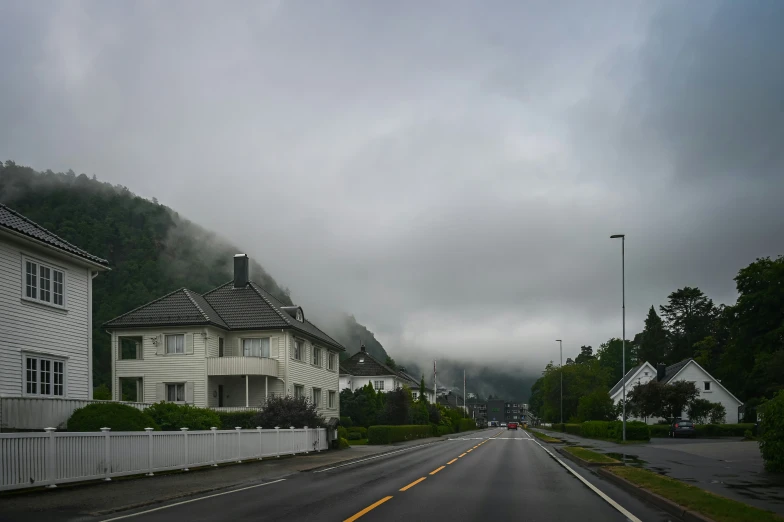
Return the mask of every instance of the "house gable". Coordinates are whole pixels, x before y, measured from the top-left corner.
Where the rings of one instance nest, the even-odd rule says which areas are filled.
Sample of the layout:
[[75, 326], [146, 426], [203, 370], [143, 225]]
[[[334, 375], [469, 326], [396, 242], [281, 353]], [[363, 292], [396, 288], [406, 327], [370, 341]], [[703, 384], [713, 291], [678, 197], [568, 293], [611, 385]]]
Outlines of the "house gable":
[[[650, 363], [646, 362], [633, 368], [627, 372], [626, 383], [627, 392], [630, 388], [629, 383], [634, 381], [638, 376], [646, 370], [650, 372], [655, 380], [656, 374], [656, 370]], [[610, 395], [613, 400], [623, 393], [623, 380], [619, 380], [610, 391]]]
[[[721, 383], [719, 380], [714, 377], [706, 370], [694, 360], [690, 359], [674, 374], [666, 382], [674, 382], [678, 380], [677, 378], [688, 371], [691, 368], [695, 368], [699, 370], [703, 376], [703, 380], [709, 381], [728, 394], [737, 403], [738, 407], [744, 403], [740, 400], [725, 387]], [[702, 395], [703, 391], [701, 389], [701, 398], [707, 398]]]

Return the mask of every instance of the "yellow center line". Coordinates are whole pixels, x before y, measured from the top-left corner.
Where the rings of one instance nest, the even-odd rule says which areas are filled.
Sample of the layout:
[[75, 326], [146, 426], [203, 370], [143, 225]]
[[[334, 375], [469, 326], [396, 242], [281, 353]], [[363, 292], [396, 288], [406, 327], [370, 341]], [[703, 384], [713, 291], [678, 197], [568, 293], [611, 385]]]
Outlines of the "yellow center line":
[[466, 453], [462, 453], [464, 454], [459, 455], [459, 457], [463, 457], [467, 454]]
[[468, 449], [466, 453], [471, 453], [469, 452], [473, 451], [473, 447], [472, 449]]
[[453, 459], [446, 464], [451, 464], [457, 461], [458, 459], [456, 458], [454, 459]]
[[431, 472], [430, 471], [430, 475], [433, 475], [437, 473], [441, 470], [445, 468], [445, 466], [440, 466], [440, 467]]
[[404, 487], [398, 490], [402, 492], [407, 490], [426, 479], [426, 477], [422, 477]]
[[357, 513], [351, 517], [344, 520], [344, 522], [353, 522], [369, 512], [392, 498], [392, 496], [387, 496], [365, 508]]
[[477, 445], [472, 448], [473, 449], [475, 449], [479, 446]]

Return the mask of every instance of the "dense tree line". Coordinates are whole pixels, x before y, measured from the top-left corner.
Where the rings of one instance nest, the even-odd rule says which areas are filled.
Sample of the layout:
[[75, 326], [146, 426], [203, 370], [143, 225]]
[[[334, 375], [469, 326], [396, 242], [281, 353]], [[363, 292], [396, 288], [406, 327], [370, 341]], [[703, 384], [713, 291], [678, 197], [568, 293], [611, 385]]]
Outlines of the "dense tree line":
[[[784, 389], [784, 257], [774, 258], [760, 258], [741, 270], [734, 279], [739, 297], [734, 305], [716, 305], [698, 287], [684, 287], [669, 294], [667, 303], [659, 306], [659, 314], [652, 305], [646, 317], [643, 331], [626, 342], [626, 366], [627, 370], [642, 362], [672, 364], [691, 357], [745, 403], [748, 419], [754, 419], [756, 405]], [[609, 413], [607, 391], [622, 378], [622, 340], [613, 338], [600, 346], [595, 355], [591, 346], [583, 346], [577, 358], [560, 368], [550, 363], [532, 388], [530, 406], [533, 412], [548, 421], [560, 420], [560, 378], [564, 375], [564, 420], [602, 420], [597, 418]], [[683, 399], [684, 395], [676, 390], [654, 390], [652, 385], [651, 396], [666, 394], [671, 400], [655, 399], [659, 405], [658, 413], [667, 412], [694, 407], [696, 415], [706, 418], [721, 418], [721, 412], [702, 411], [710, 408], [694, 397]]]
[[[232, 256], [241, 250], [214, 234], [185, 219], [168, 207], [135, 195], [128, 188], [99, 181], [84, 174], [41, 172], [8, 161], [0, 164], [0, 201], [66, 240], [93, 254], [107, 259], [112, 270], [94, 279], [93, 294], [93, 348], [95, 385], [111, 385], [109, 337], [100, 327], [108, 320], [176, 289], [184, 286], [197, 292], [205, 292], [232, 279]], [[387, 354], [369, 331], [346, 314], [344, 323], [332, 336], [352, 351], [358, 351], [360, 337], [383, 361]], [[254, 280], [286, 305], [292, 304], [288, 289], [278, 284], [260, 264], [251, 259], [251, 274]]]

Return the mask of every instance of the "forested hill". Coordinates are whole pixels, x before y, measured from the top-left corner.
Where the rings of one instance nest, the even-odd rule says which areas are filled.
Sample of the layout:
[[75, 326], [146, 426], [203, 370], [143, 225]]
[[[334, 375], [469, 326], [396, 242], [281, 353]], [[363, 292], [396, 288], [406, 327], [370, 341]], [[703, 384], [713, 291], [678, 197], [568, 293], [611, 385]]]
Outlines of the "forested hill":
[[[93, 286], [94, 362], [94, 385], [111, 384], [109, 336], [99, 328], [105, 321], [181, 287], [203, 293], [232, 279], [232, 256], [244, 250], [228, 243], [215, 234], [183, 218], [170, 208], [135, 195], [128, 188], [101, 182], [84, 174], [41, 172], [8, 161], [0, 165], [0, 201], [75, 245], [108, 260], [112, 270], [97, 277]], [[346, 315], [344, 324], [330, 330], [329, 325], [319, 325], [353, 353], [358, 350], [360, 337], [372, 349], [371, 353], [383, 360], [386, 356], [384, 349], [365, 327], [356, 323], [353, 316]], [[251, 273], [254, 280], [285, 304], [292, 304], [289, 290], [280, 284], [260, 265], [252, 260]]]

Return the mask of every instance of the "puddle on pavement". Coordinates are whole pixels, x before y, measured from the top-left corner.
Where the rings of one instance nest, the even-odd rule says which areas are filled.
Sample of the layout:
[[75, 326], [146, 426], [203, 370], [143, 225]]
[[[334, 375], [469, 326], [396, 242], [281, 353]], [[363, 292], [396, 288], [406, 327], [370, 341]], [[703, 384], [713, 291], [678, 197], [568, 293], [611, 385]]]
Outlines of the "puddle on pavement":
[[648, 463], [637, 456], [638, 455], [625, 454], [614, 452], [609, 452], [605, 454], [610, 457], [628, 464], [637, 465], [642, 465]]

